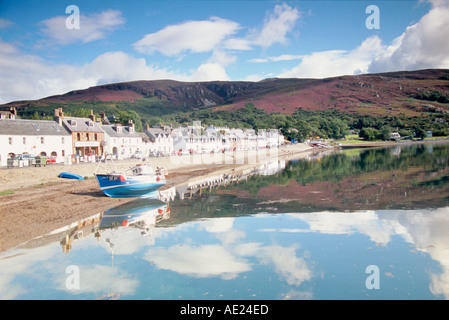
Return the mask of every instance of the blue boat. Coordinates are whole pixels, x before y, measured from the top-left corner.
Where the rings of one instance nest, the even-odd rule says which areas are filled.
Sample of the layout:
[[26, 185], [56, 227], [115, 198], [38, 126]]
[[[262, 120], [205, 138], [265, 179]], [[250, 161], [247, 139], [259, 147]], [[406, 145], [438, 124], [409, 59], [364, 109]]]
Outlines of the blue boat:
[[63, 178], [79, 180], [84, 180], [84, 177], [83, 177], [79, 175], [67, 172], [61, 172], [58, 176], [58, 177]]
[[143, 197], [158, 199], [158, 189], [166, 184], [166, 180], [165, 173], [161, 170], [153, 171], [151, 165], [144, 164], [142, 165], [138, 165], [126, 171], [126, 174], [114, 172], [103, 174], [95, 174], [100, 187], [104, 194], [110, 197]]

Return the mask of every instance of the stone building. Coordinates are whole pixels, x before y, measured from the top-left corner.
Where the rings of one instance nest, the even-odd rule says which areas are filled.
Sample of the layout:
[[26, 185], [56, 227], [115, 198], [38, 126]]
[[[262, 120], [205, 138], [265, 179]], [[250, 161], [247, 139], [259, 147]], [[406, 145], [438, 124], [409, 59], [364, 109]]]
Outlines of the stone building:
[[90, 160], [97, 156], [102, 156], [104, 152], [105, 134], [101, 127], [99, 122], [97, 122], [92, 110], [89, 118], [69, 117], [65, 117], [61, 107], [56, 109], [54, 118], [57, 123], [65, 127], [72, 135], [72, 154], [85, 160]]

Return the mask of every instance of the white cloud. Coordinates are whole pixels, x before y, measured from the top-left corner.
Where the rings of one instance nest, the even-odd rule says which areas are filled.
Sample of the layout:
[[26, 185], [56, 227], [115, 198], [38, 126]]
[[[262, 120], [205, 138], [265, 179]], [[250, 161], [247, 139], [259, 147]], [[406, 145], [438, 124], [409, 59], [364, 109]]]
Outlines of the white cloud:
[[406, 70], [416, 70], [430, 68], [449, 68], [449, 25], [446, 20], [449, 15], [449, 0], [432, 0], [432, 9], [415, 24], [410, 26], [388, 46], [384, 44], [378, 36], [369, 37], [358, 47], [352, 50], [333, 50], [316, 52], [306, 55], [288, 55], [248, 60], [253, 63], [261, 63], [301, 59], [300, 63], [292, 69], [284, 71], [278, 76], [283, 78], [296, 77], [302, 78], [306, 77], [317, 78], [322, 78], [343, 75], [351, 75], [365, 73], [373, 73]]
[[298, 287], [305, 281], [309, 281], [312, 277], [312, 272], [304, 259], [296, 256], [296, 247], [284, 247], [277, 245], [272, 245], [267, 247], [263, 248], [262, 253], [260, 256], [262, 262], [266, 264], [273, 264], [275, 268], [276, 273], [286, 280], [289, 285], [294, 285]]
[[274, 7], [273, 11], [268, 13], [261, 28], [251, 30], [245, 37], [239, 38], [234, 35], [242, 28], [238, 23], [228, 20], [215, 17], [204, 21], [190, 21], [175, 25], [170, 25], [159, 31], [147, 35], [135, 43], [134, 47], [138, 52], [152, 55], [157, 51], [167, 56], [179, 56], [184, 53], [202, 53], [213, 52], [212, 57], [198, 66], [195, 70], [191, 70], [191, 80], [196, 81], [223, 80], [230, 80], [225, 68], [237, 60], [236, 56], [230, 55], [228, 51], [244, 51], [253, 50], [256, 45], [266, 49], [274, 44], [287, 43], [287, 35], [293, 28], [300, 15], [298, 10], [285, 4], [279, 4]]
[[287, 38], [287, 34], [292, 31], [297, 21], [301, 15], [298, 9], [291, 7], [284, 3], [276, 5], [272, 12], [268, 12], [261, 29], [253, 28], [245, 38], [233, 38], [226, 41], [225, 46], [227, 49], [238, 50], [250, 50], [254, 48], [254, 46], [259, 46], [265, 49], [275, 44], [285, 44], [288, 42]]
[[245, 272], [251, 270], [250, 264], [237, 257], [221, 245], [210, 245], [196, 246], [185, 245], [181, 246], [172, 246], [168, 248], [154, 248], [145, 258], [153, 263], [159, 268], [173, 271], [182, 274], [188, 274], [192, 276], [201, 278], [206, 277], [220, 276], [224, 279], [232, 279], [238, 276], [239, 273]]
[[134, 44], [134, 48], [139, 52], [144, 53], [153, 54], [156, 50], [168, 56], [173, 56], [188, 51], [195, 53], [206, 52], [210, 52], [220, 44], [223, 40], [236, 32], [239, 28], [239, 24], [229, 20], [213, 17], [208, 20], [200, 21], [190, 21], [176, 25], [171, 25], [166, 27], [158, 32], [149, 34]]
[[83, 89], [100, 84], [136, 80], [173, 79], [187, 82], [191, 76], [176, 73], [168, 70], [147, 64], [146, 60], [142, 58], [137, 58], [120, 51], [103, 53], [91, 62], [81, 66], [76, 66], [64, 64], [53, 64], [37, 56], [24, 54], [14, 46], [0, 40], [0, 103], [6, 103], [11, 101], [39, 99], [47, 96], [61, 94], [72, 90]]
[[228, 66], [236, 61], [236, 57], [228, 54], [223, 51], [215, 50], [211, 58], [205, 62], [200, 65], [197, 69], [189, 71], [192, 73], [189, 77], [190, 81], [212, 81], [216, 80], [229, 81], [230, 77], [227, 75], [226, 68]]
[[300, 16], [298, 9], [291, 7], [284, 3], [276, 5], [272, 13], [269, 13], [265, 19], [263, 28], [259, 31], [257, 31], [252, 35], [253, 39], [253, 43], [262, 47], [267, 48], [274, 44], [279, 43], [283, 44], [287, 42], [286, 34], [292, 30], [296, 22]]
[[79, 29], [69, 29], [66, 25], [66, 20], [71, 16], [59, 16], [48, 19], [41, 22], [42, 27], [40, 31], [52, 41], [62, 45], [79, 42], [82, 43], [86, 43], [105, 38], [107, 33], [112, 31], [125, 23], [125, 20], [122, 16], [121, 12], [117, 10], [107, 10], [100, 13], [87, 16], [80, 15]]
[[92, 61], [81, 66], [77, 66], [65, 64], [54, 64], [37, 56], [24, 54], [13, 45], [0, 40], [0, 104], [18, 100], [30, 100], [43, 98], [48, 96], [62, 94], [74, 90], [83, 89], [102, 84], [128, 81], [143, 80], [171, 79], [181, 81], [196, 81], [229, 80], [225, 67], [235, 61], [235, 57], [219, 52], [214, 53], [210, 59], [188, 73], [182, 73], [151, 65], [143, 58], [137, 58], [121, 51], [106, 52], [98, 56]]
[[135, 279], [132, 275], [130, 275], [116, 267], [101, 265], [89, 265], [80, 267], [80, 289], [74, 291], [66, 288], [66, 280], [67, 274], [60, 274], [53, 279], [55, 289], [64, 290], [77, 293], [77, 294], [90, 293], [100, 294], [105, 292], [114, 293], [119, 293], [125, 295], [133, 295], [138, 287], [139, 285], [139, 280]]
[[385, 51], [376, 56], [369, 67], [368, 72], [380, 72], [406, 70], [414, 70], [430, 68], [449, 68], [449, 26], [447, 19], [449, 16], [449, 1], [441, 1], [432, 1], [433, 8], [415, 24], [407, 28], [404, 33], [395, 39], [391, 45], [387, 47]]
[[261, 58], [257, 58], [248, 60], [248, 62], [255, 63], [262, 63], [271, 62], [286, 61], [299, 60], [305, 57], [304, 55], [296, 55], [284, 54], [282, 55], [273, 57]]
[[13, 25], [13, 23], [9, 20], [1, 18], [0, 19], [0, 29], [7, 28]]
[[165, 69], [162, 69], [148, 65], [144, 58], [136, 58], [130, 55], [120, 51], [115, 52], [107, 52], [99, 56], [93, 61], [82, 68], [84, 74], [84, 78], [90, 79], [97, 84], [111, 83], [118, 82], [138, 80], [147, 80], [171, 78], [180, 80], [188, 78], [186, 76], [178, 75]]
[[374, 57], [384, 49], [380, 38], [376, 36], [368, 38], [358, 47], [351, 51], [341, 50], [333, 50], [317, 52], [303, 56], [300, 64], [293, 68], [280, 74], [279, 77], [286, 78], [294, 77], [303, 78], [307, 77], [316, 78], [322, 78], [350, 74], [355, 74], [366, 73], [370, 64]]

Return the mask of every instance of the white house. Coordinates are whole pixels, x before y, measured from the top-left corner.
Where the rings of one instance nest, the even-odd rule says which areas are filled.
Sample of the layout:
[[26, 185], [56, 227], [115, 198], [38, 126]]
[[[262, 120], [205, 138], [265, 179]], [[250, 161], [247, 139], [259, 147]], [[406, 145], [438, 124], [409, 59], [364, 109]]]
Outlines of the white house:
[[118, 159], [124, 159], [133, 157], [139, 155], [143, 156], [146, 152], [146, 147], [144, 143], [140, 134], [135, 131], [134, 123], [130, 123], [127, 127], [120, 124], [102, 125], [101, 127], [105, 134], [104, 151], [115, 156]]
[[187, 154], [190, 153], [200, 153], [202, 150], [201, 136], [194, 130], [187, 128], [178, 128], [172, 130], [171, 135], [173, 139], [173, 149], [175, 153]]
[[[55, 121], [33, 120], [11, 119], [0, 119], [0, 162], [1, 166], [6, 166], [8, 158], [14, 157], [20, 154], [26, 154], [30, 156], [44, 155], [50, 157], [55, 157], [57, 162], [64, 162], [65, 157], [71, 157], [72, 153], [72, 136], [66, 128]], [[26, 161], [24, 164], [27, 165]]]
[[268, 147], [277, 147], [281, 146], [284, 142], [284, 137], [282, 133], [279, 130], [275, 129], [269, 129], [267, 130], [259, 130], [258, 135], [265, 140], [265, 145]]
[[170, 155], [174, 150], [174, 141], [172, 135], [166, 131], [162, 128], [158, 127], [150, 128], [148, 126], [144, 132], [148, 138], [149, 142], [147, 145], [148, 151], [151, 154], [155, 154]]

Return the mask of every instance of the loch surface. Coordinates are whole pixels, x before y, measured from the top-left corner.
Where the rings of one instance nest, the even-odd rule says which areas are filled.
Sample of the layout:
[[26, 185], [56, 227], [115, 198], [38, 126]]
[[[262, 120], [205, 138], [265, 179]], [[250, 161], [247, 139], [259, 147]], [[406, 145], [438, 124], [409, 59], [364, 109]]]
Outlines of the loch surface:
[[158, 200], [137, 200], [58, 230], [0, 254], [0, 299], [124, 299], [252, 300], [341, 299], [449, 299], [449, 144], [400, 145], [387, 148], [354, 149], [313, 154], [309, 159], [274, 162], [262, 165], [258, 171], [222, 185], [191, 190], [167, 204]]

